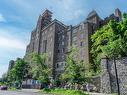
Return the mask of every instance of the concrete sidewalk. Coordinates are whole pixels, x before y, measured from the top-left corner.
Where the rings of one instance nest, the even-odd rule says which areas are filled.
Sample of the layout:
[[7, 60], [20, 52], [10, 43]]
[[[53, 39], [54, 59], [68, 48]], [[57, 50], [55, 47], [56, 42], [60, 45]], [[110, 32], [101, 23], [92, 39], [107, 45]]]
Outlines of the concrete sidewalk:
[[94, 93], [90, 92], [87, 94], [94, 95], [111, 95], [113, 94], [109, 94], [99, 93]]

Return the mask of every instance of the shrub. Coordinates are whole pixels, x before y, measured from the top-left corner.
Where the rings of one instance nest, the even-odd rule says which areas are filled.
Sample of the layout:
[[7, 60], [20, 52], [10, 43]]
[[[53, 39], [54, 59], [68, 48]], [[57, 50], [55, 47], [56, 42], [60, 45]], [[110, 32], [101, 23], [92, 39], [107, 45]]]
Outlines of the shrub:
[[48, 89], [46, 88], [41, 91], [44, 93], [49, 93], [53, 94], [66, 95], [89, 95], [87, 94], [82, 91], [78, 90], [74, 90], [68, 89], [69, 90], [57, 88], [55, 89]]

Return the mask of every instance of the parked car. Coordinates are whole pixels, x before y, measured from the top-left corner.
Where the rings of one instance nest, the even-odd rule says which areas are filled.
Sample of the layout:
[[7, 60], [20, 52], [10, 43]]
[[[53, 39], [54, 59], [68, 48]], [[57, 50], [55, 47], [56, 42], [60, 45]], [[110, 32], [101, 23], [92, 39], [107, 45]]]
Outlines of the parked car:
[[5, 86], [0, 86], [0, 90], [7, 90], [8, 88], [8, 87], [4, 85]]

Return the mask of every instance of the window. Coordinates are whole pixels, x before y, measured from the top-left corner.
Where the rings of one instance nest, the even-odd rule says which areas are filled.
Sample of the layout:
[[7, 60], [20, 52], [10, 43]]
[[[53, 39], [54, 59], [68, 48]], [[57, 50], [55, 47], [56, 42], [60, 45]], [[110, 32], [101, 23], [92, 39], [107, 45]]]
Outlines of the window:
[[84, 34], [80, 34], [80, 38], [83, 39], [84, 38]]
[[62, 45], [64, 45], [64, 42], [62, 42]]
[[63, 34], [62, 36], [63, 40], [65, 36]]
[[47, 40], [44, 40], [43, 43], [43, 47], [44, 53], [46, 53], [47, 45]]
[[62, 68], [64, 65], [64, 63], [61, 63]]
[[62, 52], [63, 54], [65, 50], [65, 49], [63, 47]]
[[59, 68], [59, 64], [55, 65], [58, 67], [56, 68]]
[[60, 50], [58, 48], [58, 53], [60, 53]]
[[80, 46], [83, 46], [83, 42], [80, 42]]

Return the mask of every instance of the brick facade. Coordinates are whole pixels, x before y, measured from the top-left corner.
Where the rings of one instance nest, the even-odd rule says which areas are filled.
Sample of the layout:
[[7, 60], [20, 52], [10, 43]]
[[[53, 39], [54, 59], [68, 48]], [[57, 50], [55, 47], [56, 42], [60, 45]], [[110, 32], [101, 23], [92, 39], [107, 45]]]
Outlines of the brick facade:
[[52, 12], [51, 12], [48, 10], [47, 10], [41, 15], [39, 17], [36, 28], [32, 31], [31, 35], [31, 39], [29, 45], [27, 46], [25, 58], [27, 59], [27, 56], [29, 53], [36, 52], [39, 54], [47, 53], [48, 55], [48, 60], [47, 64], [51, 67], [52, 67], [53, 77], [55, 78], [59, 76], [64, 70], [65, 62], [65, 56], [67, 51], [69, 51], [69, 48], [74, 45], [79, 49], [78, 58], [85, 61], [85, 63], [90, 63], [91, 61], [91, 56], [90, 52], [91, 46], [91, 36], [96, 30], [104, 25], [112, 19], [119, 20], [121, 19], [121, 13], [118, 8], [117, 10], [116, 8], [115, 14], [112, 15], [103, 20], [102, 20], [96, 12], [97, 11], [94, 11], [90, 12], [86, 19], [86, 20], [75, 26], [70, 25], [70, 26], [64, 24], [57, 20], [56, 19], [52, 20]]

